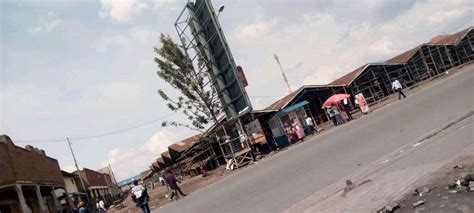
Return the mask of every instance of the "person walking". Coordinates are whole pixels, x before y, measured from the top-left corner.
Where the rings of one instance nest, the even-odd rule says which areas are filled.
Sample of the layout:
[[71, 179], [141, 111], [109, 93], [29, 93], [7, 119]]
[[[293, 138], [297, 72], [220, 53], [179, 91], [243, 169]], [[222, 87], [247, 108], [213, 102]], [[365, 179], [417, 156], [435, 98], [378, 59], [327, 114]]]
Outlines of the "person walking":
[[165, 177], [165, 180], [168, 185], [172, 191], [171, 200], [173, 200], [174, 196], [178, 196], [178, 191], [182, 196], [186, 196], [187, 195], [183, 193], [178, 185], [178, 181], [179, 182], [174, 174], [172, 174], [171, 170], [167, 170], [167, 173]]
[[394, 79], [392, 83], [392, 90], [394, 90], [398, 92], [399, 96], [398, 95], [399, 99], [400, 100], [401, 100], [401, 96], [404, 96], [402, 97], [406, 98], [406, 96], [403, 92], [402, 90], [402, 86], [400, 82], [396, 79]]
[[136, 206], [140, 208], [141, 209], [143, 213], [149, 213], [151, 212], [148, 204], [149, 198], [146, 187], [141, 184], [139, 184], [137, 180], [134, 180], [133, 182], [133, 186], [131, 190], [132, 196], [131, 196], [133, 201], [135, 202]]

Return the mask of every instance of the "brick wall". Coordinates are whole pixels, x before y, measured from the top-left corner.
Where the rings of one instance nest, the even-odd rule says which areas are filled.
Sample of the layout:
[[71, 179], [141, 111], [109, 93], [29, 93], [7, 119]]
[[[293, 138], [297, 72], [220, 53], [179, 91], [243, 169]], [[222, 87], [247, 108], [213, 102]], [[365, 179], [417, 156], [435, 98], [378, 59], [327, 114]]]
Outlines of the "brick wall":
[[[14, 170], [10, 166], [8, 170], [16, 171], [8, 173], [13, 173], [15, 180], [20, 181], [25, 181], [40, 182], [64, 185], [63, 177], [57, 160], [46, 156], [43, 152], [27, 150], [23, 148], [15, 146], [8, 136], [1, 136], [0, 141], [6, 141], [4, 142], [0, 142], [2, 145], [1, 153], [5, 152], [5, 147], [9, 155], [6, 155], [9, 159]], [[5, 155], [1, 155], [2, 162]]]
[[104, 175], [98, 172], [85, 168], [82, 172], [81, 170], [81, 174], [85, 174], [86, 180], [87, 178], [87, 184], [85, 185], [92, 186], [107, 186], [107, 183], [105, 178]]
[[0, 139], [0, 186], [3, 185], [9, 184], [14, 182], [15, 178], [15, 174], [12, 165], [12, 163], [9, 157], [7, 144], [4, 141], [3, 143]]

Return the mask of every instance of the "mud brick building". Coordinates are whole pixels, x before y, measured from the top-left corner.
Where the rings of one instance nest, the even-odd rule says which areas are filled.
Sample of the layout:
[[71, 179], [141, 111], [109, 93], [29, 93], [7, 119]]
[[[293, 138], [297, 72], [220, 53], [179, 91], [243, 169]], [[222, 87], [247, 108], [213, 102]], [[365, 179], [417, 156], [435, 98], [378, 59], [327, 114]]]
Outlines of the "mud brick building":
[[47, 156], [44, 151], [30, 146], [24, 148], [16, 146], [7, 135], [0, 135], [0, 212], [22, 212], [26, 213], [33, 212], [54, 212], [61, 211], [62, 207], [58, 201], [54, 192], [56, 188], [64, 188], [64, 180], [57, 160]]

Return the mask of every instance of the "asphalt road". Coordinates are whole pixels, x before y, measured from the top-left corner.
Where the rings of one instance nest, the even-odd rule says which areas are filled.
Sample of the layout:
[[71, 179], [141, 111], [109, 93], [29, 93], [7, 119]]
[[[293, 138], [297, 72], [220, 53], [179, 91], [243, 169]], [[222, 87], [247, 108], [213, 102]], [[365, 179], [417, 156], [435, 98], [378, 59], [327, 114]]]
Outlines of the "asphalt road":
[[[357, 170], [362, 166], [367, 165], [410, 143], [418, 141], [424, 136], [474, 111], [474, 66], [468, 66], [462, 71], [436, 83], [415, 94], [411, 94], [405, 99], [393, 103], [368, 115], [339, 127], [327, 131], [289, 150], [282, 152], [271, 158], [239, 171], [203, 189], [199, 190], [180, 200], [160, 208], [156, 212], [269, 212], [282, 211], [312, 195], [318, 191]], [[446, 158], [468, 146], [469, 142], [459, 145], [443, 147]], [[474, 141], [472, 130], [462, 136], [470, 138]], [[452, 143], [456, 144], [456, 136], [451, 136]], [[406, 164], [414, 163], [406, 160]], [[430, 161], [429, 155], [425, 161]], [[472, 129], [472, 124], [467, 127]]]

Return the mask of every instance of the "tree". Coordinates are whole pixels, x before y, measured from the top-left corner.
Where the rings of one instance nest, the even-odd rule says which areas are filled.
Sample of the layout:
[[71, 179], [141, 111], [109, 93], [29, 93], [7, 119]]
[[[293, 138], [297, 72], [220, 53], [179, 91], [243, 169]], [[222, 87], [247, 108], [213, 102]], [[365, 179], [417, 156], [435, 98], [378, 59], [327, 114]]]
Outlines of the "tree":
[[[160, 37], [160, 43], [163, 45], [159, 48], [154, 48], [155, 53], [159, 55], [153, 59], [158, 65], [157, 75], [180, 93], [177, 98], [172, 98], [160, 88], [158, 92], [162, 99], [167, 102], [168, 108], [173, 111], [180, 111], [191, 121], [191, 125], [184, 124], [174, 121], [164, 121], [161, 126], [173, 125], [171, 126], [182, 126], [201, 131], [211, 122], [218, 124], [217, 116], [220, 112], [220, 104], [217, 98], [217, 94], [215, 90], [207, 84], [206, 79], [209, 80], [206, 70], [198, 74], [195, 70], [192, 61], [186, 53], [174, 42], [170, 36], [161, 34]], [[198, 66], [206, 66], [199, 62]]]

